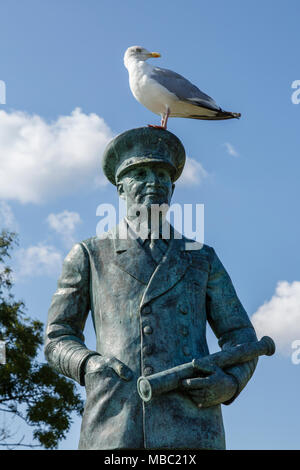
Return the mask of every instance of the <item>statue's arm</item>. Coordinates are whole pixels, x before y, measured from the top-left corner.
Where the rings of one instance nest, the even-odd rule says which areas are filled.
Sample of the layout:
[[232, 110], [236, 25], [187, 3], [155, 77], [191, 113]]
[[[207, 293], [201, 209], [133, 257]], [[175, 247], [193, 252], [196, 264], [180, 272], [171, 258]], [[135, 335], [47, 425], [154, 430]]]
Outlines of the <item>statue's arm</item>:
[[[210, 262], [211, 268], [207, 288], [207, 316], [209, 324], [217, 337], [219, 345], [223, 349], [240, 344], [258, 340], [256, 334], [248, 316], [237, 295], [229, 276], [214, 250], [210, 248]], [[236, 394], [228, 401], [224, 404], [230, 404], [239, 394], [246, 385], [254, 372], [257, 362], [257, 358], [246, 363], [226, 369], [226, 372], [233, 376], [237, 384]]]
[[48, 321], [46, 329], [45, 344], [45, 356], [50, 365], [59, 372], [75, 380], [82, 385], [84, 384], [84, 369], [87, 359], [97, 353], [88, 349], [85, 345], [83, 332], [87, 316], [90, 309], [90, 295], [89, 288], [90, 274], [89, 257], [85, 247], [81, 244], [76, 244], [67, 256], [63, 264], [62, 274], [58, 282], [58, 287], [53, 297], [48, 316]]

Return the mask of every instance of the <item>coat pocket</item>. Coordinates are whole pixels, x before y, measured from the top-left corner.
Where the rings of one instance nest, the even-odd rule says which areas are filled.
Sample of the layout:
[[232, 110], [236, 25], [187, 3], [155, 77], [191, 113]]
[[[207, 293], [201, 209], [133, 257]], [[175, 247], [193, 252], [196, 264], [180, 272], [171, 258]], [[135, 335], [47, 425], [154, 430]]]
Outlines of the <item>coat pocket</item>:
[[121, 381], [120, 377], [117, 374], [111, 367], [105, 366], [107, 367], [101, 367], [91, 372], [87, 372], [85, 375], [85, 387], [87, 395], [92, 392], [97, 388], [105, 387], [105, 388], [115, 381]]

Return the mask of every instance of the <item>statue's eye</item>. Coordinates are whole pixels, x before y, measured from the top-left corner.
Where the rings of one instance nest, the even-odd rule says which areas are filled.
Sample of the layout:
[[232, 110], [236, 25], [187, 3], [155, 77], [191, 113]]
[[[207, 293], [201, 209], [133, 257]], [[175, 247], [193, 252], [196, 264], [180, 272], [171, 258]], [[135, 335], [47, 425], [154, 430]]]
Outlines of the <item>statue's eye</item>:
[[168, 177], [168, 176], [167, 172], [163, 171], [160, 171], [158, 174], [158, 176], [162, 179], [167, 179]]

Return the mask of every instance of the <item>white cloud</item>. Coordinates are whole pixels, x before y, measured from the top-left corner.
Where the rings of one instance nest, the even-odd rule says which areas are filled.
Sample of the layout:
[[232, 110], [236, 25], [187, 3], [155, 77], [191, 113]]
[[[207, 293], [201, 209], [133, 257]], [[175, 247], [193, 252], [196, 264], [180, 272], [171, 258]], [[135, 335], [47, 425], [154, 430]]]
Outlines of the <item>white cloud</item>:
[[235, 157], [239, 157], [239, 154], [232, 144], [228, 142], [224, 143], [224, 145], [226, 149], [228, 154]]
[[45, 276], [57, 276], [61, 270], [62, 263], [63, 259], [61, 254], [55, 247], [41, 243], [40, 244], [26, 248], [22, 248], [17, 251], [15, 255], [16, 262], [15, 273], [15, 278], [18, 280], [28, 277]]
[[188, 185], [197, 185], [201, 183], [208, 175], [207, 171], [205, 170], [201, 164], [201, 163], [196, 160], [189, 157], [187, 157], [186, 160], [185, 166], [181, 176], [177, 182], [176, 184], [179, 186]]
[[66, 210], [62, 212], [57, 214], [52, 213], [47, 217], [47, 221], [51, 229], [52, 229], [61, 236], [66, 246], [71, 247], [75, 242], [74, 236], [77, 225], [82, 222], [80, 216], [77, 212], [71, 212]]
[[271, 336], [274, 340], [278, 350], [284, 354], [291, 354], [292, 350], [291, 345], [294, 340], [300, 340], [300, 281], [295, 281], [291, 283], [285, 281], [280, 281], [277, 285], [275, 293], [271, 299], [260, 306], [251, 319], [259, 337], [266, 335]]
[[38, 115], [29, 115], [23, 112], [15, 111], [10, 113], [0, 110], [0, 199], [17, 200], [23, 203], [39, 203], [56, 196], [74, 191], [84, 184], [107, 184], [101, 169], [101, 157], [104, 149], [109, 140], [113, 137], [112, 132], [101, 117], [93, 113], [86, 115], [78, 107], [68, 116], [60, 116], [56, 121], [48, 123]]
[[4, 201], [0, 201], [0, 230], [5, 229], [13, 231], [18, 231], [18, 225], [12, 210], [10, 206]]

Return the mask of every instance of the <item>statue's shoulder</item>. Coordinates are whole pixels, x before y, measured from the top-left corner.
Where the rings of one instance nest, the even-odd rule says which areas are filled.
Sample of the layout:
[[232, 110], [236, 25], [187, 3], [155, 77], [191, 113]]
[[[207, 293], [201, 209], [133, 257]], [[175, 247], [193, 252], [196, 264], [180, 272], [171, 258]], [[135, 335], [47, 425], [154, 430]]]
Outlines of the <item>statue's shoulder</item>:
[[213, 248], [207, 244], [201, 243], [183, 236], [184, 248], [186, 255], [190, 258], [192, 266], [202, 268], [210, 272], [211, 265], [215, 256], [215, 252]]
[[93, 237], [88, 238], [80, 242], [80, 245], [88, 252], [90, 256], [96, 255], [99, 256], [100, 254], [105, 255], [109, 255], [114, 248], [115, 230], [111, 230]]
[[214, 249], [210, 246], [206, 244], [198, 242], [192, 239], [187, 238], [183, 234], [182, 238], [184, 243], [185, 251], [189, 252], [193, 257], [199, 257], [197, 256], [210, 258], [212, 257], [214, 253]]

